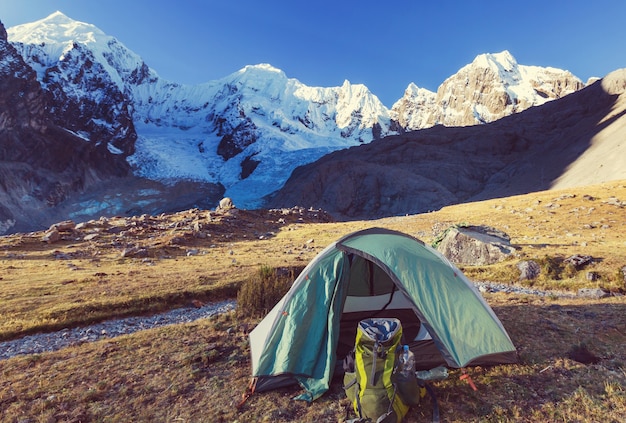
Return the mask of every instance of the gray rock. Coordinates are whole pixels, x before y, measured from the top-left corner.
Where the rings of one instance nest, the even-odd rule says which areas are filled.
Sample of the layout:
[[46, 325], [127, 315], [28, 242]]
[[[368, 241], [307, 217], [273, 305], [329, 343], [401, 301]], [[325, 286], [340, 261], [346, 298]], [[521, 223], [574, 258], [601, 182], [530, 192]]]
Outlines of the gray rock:
[[87, 235], [82, 239], [85, 241], [89, 241], [94, 239], [98, 237], [100, 235], [97, 233], [92, 233]]
[[58, 230], [54, 229], [50, 229], [52, 230], [49, 230], [43, 235], [42, 240], [43, 242], [50, 243], [54, 243], [60, 240], [61, 236]]
[[537, 278], [540, 274], [541, 270], [540, 266], [534, 261], [522, 261], [517, 264], [518, 271], [520, 271], [520, 275], [519, 280], [533, 280]]
[[453, 227], [448, 229], [445, 235], [437, 247], [437, 250], [454, 263], [458, 264], [479, 265], [486, 265], [495, 263], [505, 259], [515, 252], [515, 248], [510, 245], [510, 237], [502, 231], [486, 226], [469, 226], [465, 227]]
[[59, 222], [52, 225], [51, 224], [50, 230], [54, 230], [55, 229], [62, 232], [66, 231], [70, 231], [74, 229], [77, 225], [71, 220], [67, 220], [65, 221]]
[[610, 294], [602, 289], [600, 288], [582, 288], [578, 290], [578, 296], [581, 297], [598, 299], [599, 298], [604, 298], [610, 296]]
[[231, 198], [227, 197], [226, 197], [221, 200], [220, 200], [219, 204], [217, 208], [219, 210], [227, 210], [231, 209], [235, 207], [233, 202]]
[[590, 263], [594, 260], [591, 256], [585, 255], [576, 254], [565, 259], [564, 262], [572, 265], [577, 269], [581, 268]]

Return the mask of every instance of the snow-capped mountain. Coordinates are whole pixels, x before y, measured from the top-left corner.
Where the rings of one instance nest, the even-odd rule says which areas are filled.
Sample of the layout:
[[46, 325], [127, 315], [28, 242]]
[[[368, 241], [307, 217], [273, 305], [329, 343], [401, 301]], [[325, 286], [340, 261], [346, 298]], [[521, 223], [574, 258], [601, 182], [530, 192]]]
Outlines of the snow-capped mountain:
[[562, 97], [583, 88], [586, 84], [569, 72], [555, 68], [520, 65], [508, 51], [495, 54], [484, 54], [477, 56], [475, 60], [444, 81], [435, 93], [411, 84], [406, 90], [404, 96], [393, 105], [390, 115], [406, 130], [417, 130], [440, 124], [446, 126], [466, 126], [491, 122], [501, 118]]
[[4, 27], [0, 23], [0, 234], [13, 230], [27, 230], [50, 223], [50, 210], [77, 193], [89, 190], [99, 182], [129, 175], [129, 166], [122, 156], [111, 154], [106, 145], [101, 143], [89, 143], [66, 127], [55, 124], [56, 113], [51, 113], [55, 104], [38, 80], [36, 73], [8, 41]]
[[[312, 161], [333, 150], [360, 144], [389, 133], [390, 122], [387, 111], [380, 101], [362, 85], [354, 85], [346, 81], [341, 87], [333, 88], [308, 87], [296, 80], [288, 78], [282, 71], [266, 64], [246, 67], [222, 79], [197, 86], [170, 86], [167, 96], [157, 97], [162, 90], [144, 84], [134, 93], [136, 124], [139, 137], [136, 154], [129, 158], [140, 175], [150, 178], [185, 178], [219, 182], [227, 188], [226, 195], [234, 198], [238, 204], [248, 207], [258, 206], [260, 198], [280, 187], [295, 167]], [[153, 96], [139, 91], [149, 89]], [[173, 145], [178, 154], [170, 154]]]
[[92, 144], [106, 146], [109, 155], [127, 160], [136, 176], [171, 184], [182, 181], [221, 185], [239, 208], [255, 208], [263, 205], [264, 197], [280, 188], [296, 167], [312, 162], [333, 151], [368, 143], [375, 139], [440, 124], [458, 126], [488, 122], [562, 96], [583, 87], [583, 83], [567, 71], [519, 65], [508, 52], [482, 55], [445, 81], [435, 94], [410, 83], [403, 97], [388, 110], [367, 87], [346, 81], [340, 87], [309, 87], [268, 64], [247, 66], [221, 79], [195, 85], [185, 85], [163, 79], [135, 53], [93, 25], [72, 20], [59, 11], [41, 20], [7, 29], [8, 40], [33, 70], [49, 101], [47, 106], [54, 123]]
[[347, 81], [340, 87], [326, 88], [306, 86], [269, 65], [248, 66], [222, 79], [194, 86], [184, 85], [164, 80], [145, 64], [140, 57], [92, 25], [72, 20], [59, 11], [42, 20], [8, 29], [9, 39], [36, 70], [43, 85], [53, 91], [60, 104], [102, 104], [102, 99], [107, 99], [106, 110], [93, 110], [85, 114], [84, 128], [75, 132], [107, 131], [109, 135], [128, 136], [134, 130], [138, 137], [132, 150], [127, 139], [110, 141], [112, 152], [132, 153], [128, 159], [138, 175], [156, 179], [188, 179], [221, 183], [227, 188], [226, 193], [242, 206], [255, 206], [260, 198], [280, 187], [295, 167], [312, 161], [331, 151], [367, 142], [390, 133], [389, 111], [364, 85], [352, 85]]
[[626, 179], [626, 69], [619, 69], [582, 89], [563, 98], [503, 118], [489, 124], [458, 127], [440, 125], [387, 138], [352, 149], [333, 152], [315, 162], [297, 169], [279, 191], [268, 200], [267, 207], [280, 208], [295, 204], [324, 209], [337, 219], [356, 220], [422, 213], [449, 205], [505, 197], [539, 191], [596, 184]]
[[8, 38], [29, 65], [36, 71], [39, 82], [54, 98], [50, 111], [55, 123], [72, 131], [87, 140], [96, 143], [105, 143], [113, 154], [129, 154], [133, 152], [135, 138], [129, 100], [125, 94], [122, 78], [129, 79], [135, 63], [140, 62], [140, 58], [94, 26], [69, 19], [59, 11], [42, 20], [7, 29]]

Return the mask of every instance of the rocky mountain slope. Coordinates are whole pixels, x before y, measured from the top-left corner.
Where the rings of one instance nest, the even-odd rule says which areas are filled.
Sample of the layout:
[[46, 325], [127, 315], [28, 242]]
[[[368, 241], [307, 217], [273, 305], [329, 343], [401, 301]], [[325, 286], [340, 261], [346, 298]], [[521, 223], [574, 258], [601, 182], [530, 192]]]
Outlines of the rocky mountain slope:
[[440, 126], [391, 137], [362, 146], [332, 153], [313, 163], [296, 169], [283, 188], [270, 198], [269, 205], [276, 207], [292, 204], [319, 207], [342, 219], [361, 219], [424, 212], [457, 203], [514, 195], [559, 187], [578, 186], [626, 178], [626, 68], [610, 74], [602, 80], [564, 98], [501, 119], [489, 124], [466, 127], [448, 127]]
[[7, 42], [7, 33], [0, 24], [0, 235], [10, 229], [21, 230], [50, 223], [47, 211], [77, 193], [87, 191], [99, 181], [126, 176], [129, 172], [129, 166], [125, 161], [109, 154], [104, 145], [96, 143], [88, 143], [54, 119], [54, 103], [49, 96], [49, 92], [43, 89], [31, 67], [27, 65], [11, 44]]
[[[568, 71], [519, 65], [508, 52], [482, 55], [444, 82], [435, 94], [410, 84], [402, 99], [388, 110], [367, 87], [346, 82], [340, 87], [309, 87], [267, 64], [248, 66], [222, 79], [192, 86], [164, 80], [135, 53], [127, 49], [121, 42], [90, 24], [75, 21], [57, 11], [43, 20], [7, 29], [9, 44], [17, 50], [36, 78], [47, 101], [47, 119], [81, 138], [84, 143], [97, 147], [107, 161], [126, 162], [131, 170], [128, 183], [111, 182], [90, 191], [82, 190], [82, 197], [66, 197], [62, 208], [47, 211], [59, 219], [64, 212], [74, 219], [86, 219], [98, 214], [112, 215], [130, 212], [173, 210], [195, 205], [215, 205], [222, 195], [229, 195], [240, 207], [253, 208], [263, 205], [263, 197], [281, 187], [296, 167], [312, 162], [333, 151], [365, 144], [377, 139], [439, 124], [461, 126], [487, 122], [566, 95], [585, 85]], [[183, 198], [177, 195], [180, 184], [185, 185]], [[30, 154], [48, 154], [44, 151], [30, 150]], [[28, 221], [30, 215], [18, 211]]]

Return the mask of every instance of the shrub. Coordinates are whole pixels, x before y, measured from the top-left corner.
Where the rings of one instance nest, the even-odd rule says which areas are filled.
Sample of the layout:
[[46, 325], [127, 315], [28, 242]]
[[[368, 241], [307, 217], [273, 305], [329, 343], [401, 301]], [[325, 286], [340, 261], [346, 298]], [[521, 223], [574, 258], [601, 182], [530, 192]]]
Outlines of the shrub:
[[243, 283], [237, 295], [237, 311], [239, 316], [246, 317], [261, 317], [267, 314], [289, 289], [294, 280], [301, 270], [293, 268], [281, 268], [277, 269], [264, 265], [259, 270], [257, 274]]
[[562, 269], [561, 260], [555, 257], [546, 256], [542, 259], [538, 260], [542, 269], [542, 274], [546, 280], [560, 280], [561, 278]]
[[572, 264], [571, 263], [567, 263], [564, 268], [563, 271], [563, 277], [567, 279], [572, 279], [576, 277], [578, 273], [578, 269]]

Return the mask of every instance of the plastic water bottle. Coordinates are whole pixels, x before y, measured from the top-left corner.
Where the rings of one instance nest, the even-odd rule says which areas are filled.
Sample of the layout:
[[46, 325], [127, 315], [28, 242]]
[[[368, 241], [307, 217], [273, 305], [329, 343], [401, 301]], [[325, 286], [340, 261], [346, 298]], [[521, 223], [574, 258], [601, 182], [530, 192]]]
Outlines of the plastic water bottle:
[[410, 350], [408, 345], [404, 345], [402, 352], [399, 358], [400, 362], [400, 373], [404, 376], [410, 377], [414, 375], [415, 371], [415, 360], [413, 352]]
[[446, 379], [448, 376], [448, 370], [445, 366], [440, 366], [429, 370], [420, 371], [416, 371], [415, 374], [417, 378], [426, 381], [438, 381]]

